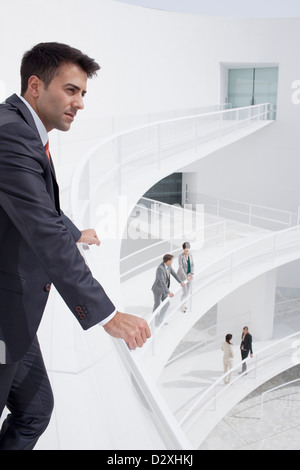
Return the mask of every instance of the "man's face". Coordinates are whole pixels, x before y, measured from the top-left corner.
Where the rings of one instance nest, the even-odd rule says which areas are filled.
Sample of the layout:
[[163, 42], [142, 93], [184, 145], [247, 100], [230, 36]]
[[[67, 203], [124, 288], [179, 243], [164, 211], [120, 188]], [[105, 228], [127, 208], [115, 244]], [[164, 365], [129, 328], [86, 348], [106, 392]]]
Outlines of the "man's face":
[[87, 74], [81, 68], [74, 64], [64, 64], [59, 68], [57, 73], [46, 89], [43, 82], [40, 83], [39, 97], [36, 101], [36, 110], [48, 133], [55, 128], [61, 131], [68, 131], [78, 111], [84, 108], [84, 104], [83, 99], [86, 93], [87, 85]]

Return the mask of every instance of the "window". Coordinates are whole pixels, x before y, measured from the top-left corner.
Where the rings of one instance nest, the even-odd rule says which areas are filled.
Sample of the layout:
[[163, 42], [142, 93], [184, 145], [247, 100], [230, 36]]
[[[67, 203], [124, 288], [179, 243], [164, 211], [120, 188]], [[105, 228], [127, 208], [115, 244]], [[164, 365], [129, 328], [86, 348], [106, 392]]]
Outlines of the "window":
[[252, 68], [230, 69], [228, 71], [228, 100], [234, 108], [267, 103], [271, 103], [273, 106], [273, 114], [272, 119], [276, 119], [278, 82], [278, 77], [279, 71], [278, 67], [264, 67], [260, 68]]

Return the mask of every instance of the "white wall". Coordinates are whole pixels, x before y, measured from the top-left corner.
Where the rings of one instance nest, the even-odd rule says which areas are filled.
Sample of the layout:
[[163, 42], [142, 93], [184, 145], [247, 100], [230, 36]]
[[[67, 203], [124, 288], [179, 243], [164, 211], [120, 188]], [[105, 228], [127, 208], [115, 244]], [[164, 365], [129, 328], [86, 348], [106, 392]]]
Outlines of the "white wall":
[[[276, 269], [257, 278], [241, 287], [218, 303], [218, 335], [223, 333], [224, 337], [228, 333], [232, 333], [237, 331], [241, 333], [243, 327], [247, 325], [256, 340], [263, 341], [272, 339], [273, 335], [276, 288]], [[235, 337], [234, 344], [238, 343], [239, 337]]]
[[[273, 127], [219, 152], [212, 158], [204, 159], [198, 166], [198, 185], [201, 192], [294, 210], [300, 203], [298, 186], [299, 162], [298, 126], [300, 107], [291, 103], [291, 83], [300, 77], [300, 68], [298, 63], [300, 36], [300, 20], [249, 20], [210, 18], [145, 9], [109, 0], [54, 0], [50, 3], [39, 0], [12, 0], [1, 5], [0, 54], [0, 81], [5, 83], [8, 96], [19, 89], [19, 67], [22, 54], [39, 41], [61, 41], [75, 46], [97, 59], [102, 67], [99, 78], [90, 82], [85, 111], [81, 114], [70, 133], [61, 135], [62, 149], [62, 160], [68, 164], [57, 173], [62, 187], [68, 187], [71, 173], [76, 162], [92, 145], [103, 124], [96, 119], [107, 116], [116, 116], [207, 105], [217, 103], [221, 94], [223, 80], [219, 63], [280, 63], [278, 121]], [[73, 143], [83, 138], [87, 139], [80, 145]], [[54, 153], [54, 159], [58, 159], [58, 152]], [[55, 146], [57, 137], [52, 137]]]
[[210, 104], [217, 102], [217, 77], [203, 72], [203, 58], [207, 63], [211, 72], [215, 71], [206, 42], [199, 40], [199, 31], [204, 34], [209, 32], [209, 23], [196, 17], [175, 15], [131, 6], [110, 0], [53, 0], [51, 4], [40, 0], [12, 0], [1, 7], [0, 56], [1, 63], [0, 80], [6, 81], [8, 94], [19, 89], [19, 65], [23, 52], [39, 41], [62, 41], [82, 49], [100, 62], [102, 69], [98, 80], [90, 84], [90, 92], [86, 99], [88, 106], [87, 116], [95, 117], [173, 109], [189, 106]]
[[[300, 107], [292, 102], [292, 95], [295, 91], [291, 86], [300, 76], [300, 68], [296, 58], [299, 54], [299, 46], [300, 20], [254, 21], [239, 21], [235, 23], [228, 20], [227, 27], [219, 46], [218, 55], [220, 62], [242, 64], [252, 63], [256, 66], [275, 63], [279, 64], [278, 113], [277, 122], [270, 127], [260, 132], [219, 151], [214, 155], [184, 170], [197, 172], [196, 184], [190, 182], [199, 192], [215, 195], [221, 198], [239, 200], [296, 212], [300, 203], [299, 179], [300, 163], [299, 155], [300, 143], [298, 136], [298, 125], [300, 114]], [[220, 66], [220, 96], [222, 101], [225, 95], [226, 83], [226, 74], [224, 68]]]

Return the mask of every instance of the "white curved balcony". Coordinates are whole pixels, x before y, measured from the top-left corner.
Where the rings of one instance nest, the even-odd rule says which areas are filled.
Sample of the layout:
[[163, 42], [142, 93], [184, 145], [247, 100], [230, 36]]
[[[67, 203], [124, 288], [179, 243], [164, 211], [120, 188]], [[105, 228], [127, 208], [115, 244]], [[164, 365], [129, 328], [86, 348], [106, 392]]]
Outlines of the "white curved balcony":
[[[150, 316], [149, 320], [153, 333], [152, 338], [146, 345], [140, 353], [146, 366], [153, 378], [157, 380], [172, 353], [183, 337], [202, 316], [217, 303], [231, 292], [255, 278], [280, 266], [300, 258], [300, 225], [285, 230], [268, 234], [229, 252], [217, 259], [207, 264], [197, 271], [192, 282], [192, 293], [186, 299], [182, 299], [181, 287], [176, 289], [174, 298], [168, 299]], [[170, 306], [164, 319], [159, 327], [155, 327], [155, 320], [168, 303]], [[182, 307], [186, 303], [189, 307], [189, 314], [182, 314]]]
[[270, 107], [269, 103], [247, 107], [200, 114], [155, 122], [115, 134], [103, 140], [93, 147], [81, 161], [74, 174], [71, 190], [71, 206], [73, 216], [76, 222], [80, 224], [88, 221], [97, 226], [97, 210], [100, 202], [117, 203], [116, 196], [125, 194], [128, 199], [129, 208], [134, 203], [156, 182], [172, 172], [246, 136], [272, 123], [269, 119]]
[[[194, 447], [198, 448], [220, 420], [240, 401], [261, 385], [273, 377], [290, 368], [300, 363], [299, 350], [300, 340], [300, 331], [289, 336], [283, 338], [277, 341], [273, 341], [261, 348], [254, 356], [243, 361], [247, 364], [247, 371], [240, 374], [242, 362], [216, 380], [203, 392], [189, 401], [177, 411], [178, 420]], [[232, 377], [230, 384], [224, 384], [224, 381], [230, 374]]]
[[[120, 253], [122, 240], [129, 216], [136, 203], [151, 186], [167, 175], [210, 154], [215, 151], [271, 124], [269, 119], [270, 109], [269, 103], [250, 107], [208, 113], [155, 122], [116, 134], [99, 142], [79, 163], [73, 177], [71, 189], [71, 212], [76, 224], [81, 227], [94, 226], [99, 234], [105, 248], [96, 252], [95, 277], [108, 286], [108, 293], [121, 309], [123, 304], [120, 294]], [[100, 267], [104, 265], [112, 268], [104, 274]]]

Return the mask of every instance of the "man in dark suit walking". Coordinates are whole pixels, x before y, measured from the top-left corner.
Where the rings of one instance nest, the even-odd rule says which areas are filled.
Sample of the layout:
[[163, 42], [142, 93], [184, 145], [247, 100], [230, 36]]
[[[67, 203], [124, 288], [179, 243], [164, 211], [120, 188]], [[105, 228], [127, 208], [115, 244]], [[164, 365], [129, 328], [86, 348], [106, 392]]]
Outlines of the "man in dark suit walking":
[[53, 283], [83, 329], [88, 329], [99, 323], [111, 336], [124, 339], [132, 349], [142, 346], [151, 335], [147, 322], [134, 316], [118, 312], [100, 284], [94, 279], [77, 247], [77, 242], [100, 245], [96, 232], [91, 229], [81, 232], [61, 210], [59, 200], [59, 191], [49, 150], [48, 133], [54, 129], [69, 131], [78, 111], [83, 109], [88, 79], [93, 77], [100, 68], [96, 62], [78, 50], [59, 43], [44, 43], [36, 46], [24, 55], [21, 67], [21, 96], [13, 95], [0, 105], [0, 346], [0, 417], [5, 406], [11, 411], [0, 430], [0, 450], [31, 450], [48, 425], [53, 407], [52, 393], [36, 334]]

